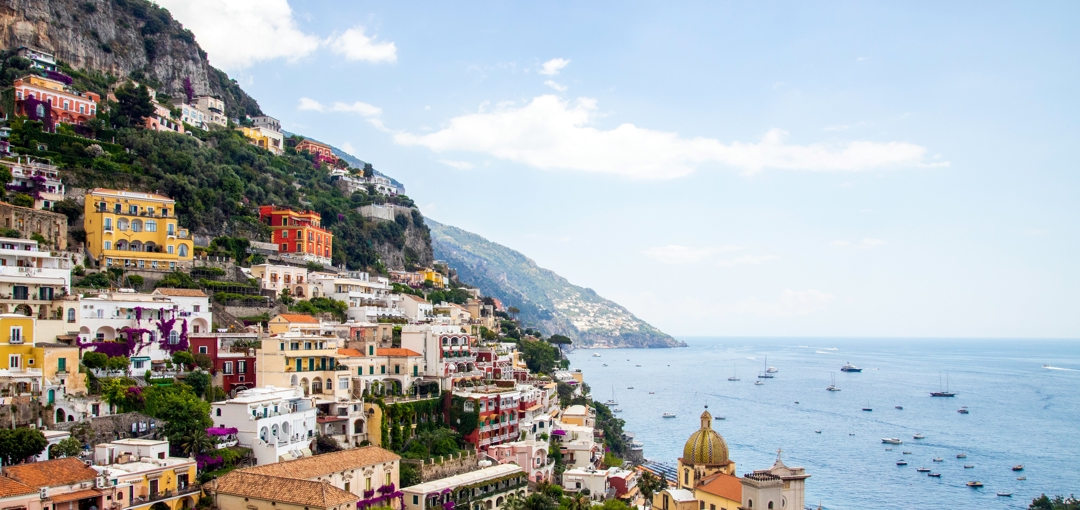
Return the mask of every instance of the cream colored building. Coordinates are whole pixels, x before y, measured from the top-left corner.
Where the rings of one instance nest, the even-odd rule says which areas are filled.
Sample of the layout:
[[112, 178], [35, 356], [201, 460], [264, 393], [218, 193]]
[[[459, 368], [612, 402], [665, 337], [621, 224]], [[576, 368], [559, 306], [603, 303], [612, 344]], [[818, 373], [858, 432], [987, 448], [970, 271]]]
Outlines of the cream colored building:
[[216, 508], [223, 510], [355, 510], [357, 502], [360, 498], [354, 494], [337, 488], [325, 481], [313, 481], [265, 475], [240, 471], [234, 471], [210, 483], [210, 491], [213, 496]]

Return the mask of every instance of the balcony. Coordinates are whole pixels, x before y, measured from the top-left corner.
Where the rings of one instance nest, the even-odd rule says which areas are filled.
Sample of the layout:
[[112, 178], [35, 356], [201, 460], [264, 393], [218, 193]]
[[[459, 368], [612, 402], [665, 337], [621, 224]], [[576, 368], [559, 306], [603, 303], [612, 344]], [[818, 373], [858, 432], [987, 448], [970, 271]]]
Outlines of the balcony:
[[151, 494], [135, 497], [131, 502], [132, 506], [141, 503], [153, 502], [177, 497], [195, 493], [202, 489], [198, 486], [193, 486], [189, 485], [189, 486], [172, 490], [167, 490]]

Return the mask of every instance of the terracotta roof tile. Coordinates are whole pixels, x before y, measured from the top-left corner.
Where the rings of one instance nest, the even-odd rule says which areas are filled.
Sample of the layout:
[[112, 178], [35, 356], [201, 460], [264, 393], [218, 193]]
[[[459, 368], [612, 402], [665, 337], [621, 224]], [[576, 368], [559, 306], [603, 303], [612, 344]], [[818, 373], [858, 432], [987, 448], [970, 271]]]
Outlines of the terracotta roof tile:
[[219, 493], [276, 502], [289, 503], [308, 507], [327, 508], [345, 504], [355, 504], [361, 497], [333, 486], [327, 482], [316, 482], [308, 480], [274, 476], [243, 471], [234, 471], [216, 480], [214, 490]]
[[167, 296], [186, 297], [208, 297], [203, 291], [197, 289], [163, 288], [155, 289], [156, 293]]
[[356, 349], [346, 348], [338, 348], [337, 353], [344, 356], [353, 357], [362, 357], [364, 356], [362, 352]]
[[704, 480], [702, 484], [698, 485], [696, 489], [733, 501], [742, 502], [742, 485], [739, 478], [734, 476], [721, 473], [717, 475], [713, 478]]
[[401, 459], [399, 455], [376, 446], [367, 446], [288, 461], [256, 466], [242, 470], [245, 472], [300, 479], [309, 479], [350, 469], [392, 461]]
[[3, 498], [20, 495], [35, 493], [35, 489], [17, 481], [6, 477], [0, 477], [0, 498]]
[[35, 489], [42, 487], [68, 485], [79, 482], [96, 480], [97, 472], [77, 458], [60, 459], [6, 467], [2, 470], [4, 475]]
[[375, 350], [378, 356], [401, 357], [419, 357], [421, 354], [406, 348], [379, 348]]
[[291, 323], [311, 323], [318, 324], [319, 320], [315, 317], [310, 315], [304, 314], [280, 314], [276, 317], [279, 317], [284, 320]]

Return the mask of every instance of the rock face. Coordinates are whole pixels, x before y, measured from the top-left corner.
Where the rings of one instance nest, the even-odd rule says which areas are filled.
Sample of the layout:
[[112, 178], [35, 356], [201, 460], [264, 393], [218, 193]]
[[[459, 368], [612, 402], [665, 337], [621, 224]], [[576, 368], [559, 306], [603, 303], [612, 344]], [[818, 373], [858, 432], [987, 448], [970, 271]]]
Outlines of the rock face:
[[[421, 267], [431, 267], [434, 261], [430, 232], [423, 228], [419, 228], [410, 221], [405, 229], [405, 242], [403, 247], [399, 248], [392, 244], [381, 242], [375, 242], [374, 247], [384, 265], [389, 269], [401, 270], [406, 268], [406, 257], [410, 258], [413, 265]], [[368, 220], [372, 221], [385, 221], [383, 220]]]
[[520, 253], [455, 227], [443, 225], [428, 219], [435, 258], [446, 261], [455, 269], [461, 281], [479, 287], [484, 295], [496, 297], [507, 306], [514, 306], [520, 309], [520, 318], [527, 324], [535, 324], [545, 334], [561, 334], [572, 338], [575, 347], [676, 347], [685, 345], [638, 318], [621, 306], [597, 295], [593, 290], [576, 286], [549, 270], [542, 268]]
[[77, 69], [95, 71], [119, 77], [145, 76], [147, 82], [173, 97], [184, 97], [186, 81], [195, 96], [210, 95], [222, 98], [226, 105], [226, 112], [230, 118], [261, 114], [258, 104], [224, 73], [210, 65], [191, 32], [183, 28], [167, 11], [145, 0], [0, 0], [0, 41], [7, 49], [28, 46], [54, 53], [57, 58]]

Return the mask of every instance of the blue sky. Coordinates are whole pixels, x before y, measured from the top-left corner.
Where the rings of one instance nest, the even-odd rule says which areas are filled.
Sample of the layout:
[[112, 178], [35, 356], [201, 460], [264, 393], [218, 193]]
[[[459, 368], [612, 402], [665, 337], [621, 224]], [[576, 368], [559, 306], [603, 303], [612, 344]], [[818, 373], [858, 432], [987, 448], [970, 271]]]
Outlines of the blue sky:
[[581, 2], [545, 5], [255, 0], [157, 0], [193, 31], [213, 62], [236, 78], [284, 128], [341, 146], [403, 182], [426, 215], [516, 249], [578, 284], [590, 287], [673, 335], [735, 335], [1037, 337], [1080, 337], [1079, 87], [1080, 83], [1079, 3], [831, 3], [677, 3]]

